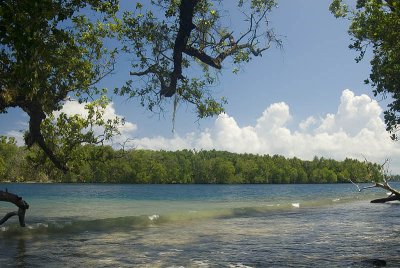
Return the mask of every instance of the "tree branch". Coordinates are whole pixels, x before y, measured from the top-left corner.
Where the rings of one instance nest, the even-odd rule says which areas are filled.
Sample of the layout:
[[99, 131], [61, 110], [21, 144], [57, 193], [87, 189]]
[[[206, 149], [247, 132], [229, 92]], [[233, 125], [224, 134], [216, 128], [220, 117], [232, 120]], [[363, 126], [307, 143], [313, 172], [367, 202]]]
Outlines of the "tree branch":
[[168, 87], [161, 88], [160, 94], [161, 96], [170, 97], [176, 93], [178, 80], [183, 78], [182, 73], [182, 54], [186, 46], [190, 36], [192, 30], [196, 27], [192, 22], [194, 15], [194, 10], [199, 0], [182, 0], [179, 7], [179, 27], [176, 39], [175, 40], [173, 52], [174, 69], [170, 74], [170, 83]]
[[394, 5], [394, 0], [386, 0], [386, 2], [391, 11], [394, 12], [396, 11], [396, 7], [398, 7]]
[[10, 193], [9, 193], [6, 188], [6, 191], [0, 191], [0, 201], [3, 201], [12, 203], [18, 207], [19, 208], [17, 212], [10, 212], [5, 215], [0, 221], [0, 226], [10, 218], [14, 216], [18, 216], [19, 218], [19, 222], [21, 227], [25, 227], [25, 213], [28, 208], [29, 208], [29, 204], [16, 194]]
[[400, 199], [396, 196], [392, 195], [390, 196], [385, 198], [375, 199], [370, 202], [372, 203], [385, 203], [387, 202], [399, 200]]
[[186, 54], [190, 56], [194, 57], [198, 59], [204, 63], [213, 67], [217, 69], [221, 69], [222, 68], [221, 61], [217, 60], [217, 58], [213, 58], [205, 53], [206, 52], [201, 51], [190, 46], [188, 46], [182, 51]]
[[[255, 56], [260, 56], [262, 52], [268, 49], [270, 45], [268, 45], [263, 48], [254, 49], [254, 42], [258, 37], [256, 31], [262, 18], [264, 18], [267, 11], [266, 9], [264, 12], [256, 22], [252, 13], [250, 16], [250, 25], [247, 31], [240, 36], [236, 42], [232, 32], [223, 35], [217, 45], [223, 44], [226, 39], [229, 39], [229, 44], [225, 50], [220, 53], [214, 58], [208, 55], [202, 50], [195, 49], [191, 46], [186, 46], [184, 52], [186, 55], [192, 56], [213, 67], [218, 69], [222, 69], [222, 63], [227, 57], [232, 55], [238, 51], [243, 49], [247, 49]], [[249, 39], [247, 43], [240, 44], [243, 39], [251, 33], [253, 33]]]
[[[258, 32], [263, 21], [265, 18], [267, 25], [266, 14], [271, 9], [267, 7], [261, 10], [253, 10], [251, 14], [247, 16], [249, 25], [245, 32], [234, 38], [233, 32], [226, 34], [225, 30], [214, 28], [213, 23], [203, 28], [194, 24], [194, 20], [197, 13], [196, 7], [200, 2], [200, 0], [181, 0], [179, 4], [179, 14], [176, 35], [172, 46], [172, 57], [167, 57], [157, 45], [153, 53], [158, 63], [151, 65], [147, 65], [147, 69], [135, 72], [130, 72], [131, 75], [140, 76], [152, 76], [152, 83], [156, 83], [156, 88], [160, 85], [160, 89], [159, 93], [161, 97], [172, 97], [177, 91], [179, 86], [178, 83], [186, 79], [183, 75], [183, 69], [186, 65], [183, 53], [198, 60], [207, 65], [219, 70], [222, 69], [222, 63], [227, 57], [238, 55], [238, 62], [250, 60], [247, 55], [261, 56], [261, 53], [269, 48], [271, 41], [277, 41], [272, 32], [268, 31]], [[172, 68], [164, 61], [160, 62], [159, 55], [162, 55], [163, 59], [167, 59], [172, 62]], [[259, 37], [263, 37], [267, 40], [265, 45], [259, 46]], [[206, 38], [205, 35], [210, 35], [211, 41]], [[243, 58], [237, 53], [244, 52]]]
[[46, 116], [39, 104], [38, 104], [33, 101], [27, 105], [25, 105], [23, 109], [27, 112], [30, 117], [29, 124], [29, 132], [25, 138], [25, 142], [28, 147], [32, 146], [36, 143], [45, 153], [54, 164], [58, 168], [64, 172], [68, 171], [66, 164], [62, 162], [57, 158], [52, 150], [48, 146], [45, 141], [41, 131], [41, 125], [42, 121], [46, 118]]
[[[383, 178], [383, 183], [375, 182], [371, 182], [374, 184], [364, 187], [360, 188], [358, 184], [354, 183], [350, 178], [349, 180], [352, 184], [356, 186], [359, 192], [360, 192], [367, 189], [376, 188], [381, 188], [391, 193], [389, 197], [372, 200], [371, 203], [384, 203], [390, 201], [400, 200], [400, 192], [389, 185], [387, 178], [385, 166], [389, 161], [389, 159], [385, 159], [384, 163], [380, 166], [381, 173]], [[364, 156], [365, 162], [368, 162], [366, 158]]]

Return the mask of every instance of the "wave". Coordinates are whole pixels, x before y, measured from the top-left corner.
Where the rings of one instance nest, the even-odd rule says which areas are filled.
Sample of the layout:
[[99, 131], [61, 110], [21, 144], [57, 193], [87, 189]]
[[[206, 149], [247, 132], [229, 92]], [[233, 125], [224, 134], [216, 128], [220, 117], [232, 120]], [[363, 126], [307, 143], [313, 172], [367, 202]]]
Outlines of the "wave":
[[113, 218], [86, 220], [82, 219], [70, 220], [61, 219], [55, 220], [50, 220], [48, 223], [43, 221], [35, 223], [27, 223], [27, 228], [22, 228], [17, 224], [13, 224], [6, 226], [0, 227], [0, 237], [13, 236], [20, 235], [24, 236], [45, 234], [48, 235], [69, 234], [73, 233], [94, 232], [121, 231], [132, 229], [146, 228], [152, 225], [161, 223], [165, 221], [163, 218], [158, 215], [153, 215], [149, 216], [129, 216]]
[[139, 216], [128, 216], [112, 218], [94, 219], [66, 219], [62, 218], [53, 220], [37, 219], [36, 223], [30, 223], [28, 218], [26, 228], [21, 228], [16, 222], [5, 226], [0, 226], [0, 239], [10, 237], [14, 238], [20, 236], [24, 237], [46, 235], [53, 235], [58, 236], [72, 234], [77, 234], [89, 232], [95, 233], [127, 231], [138, 229], [143, 229], [155, 226], [159, 226], [165, 224], [177, 224], [181, 223], [205, 220], [215, 218], [229, 218], [238, 217], [259, 216], [271, 211], [271, 207], [243, 207], [239, 208], [219, 209], [209, 210], [191, 211], [161, 215], [156, 214]]
[[312, 207], [320, 207], [330, 205], [339, 205], [351, 201], [355, 201], [345, 198], [336, 198], [334, 199], [314, 200], [273, 203], [265, 203], [255, 204], [248, 206], [224, 207], [217, 207], [166, 213], [162, 215], [155, 214], [136, 216], [126, 216], [110, 218], [94, 219], [71, 218], [67, 219], [63, 218], [55, 219], [37, 219], [37, 223], [29, 223], [29, 217], [27, 220], [27, 228], [22, 228], [17, 224], [13, 224], [5, 226], [0, 226], [0, 237], [16, 236], [53, 235], [90, 232], [105, 232], [124, 231], [150, 227], [165, 224], [174, 224], [180, 222], [190, 222], [216, 218], [254, 217], [266, 216], [271, 213], [279, 213], [287, 211], [295, 211], [299, 213], [304, 209]]
[[300, 203], [292, 203], [291, 205], [296, 208], [299, 208], [300, 207]]

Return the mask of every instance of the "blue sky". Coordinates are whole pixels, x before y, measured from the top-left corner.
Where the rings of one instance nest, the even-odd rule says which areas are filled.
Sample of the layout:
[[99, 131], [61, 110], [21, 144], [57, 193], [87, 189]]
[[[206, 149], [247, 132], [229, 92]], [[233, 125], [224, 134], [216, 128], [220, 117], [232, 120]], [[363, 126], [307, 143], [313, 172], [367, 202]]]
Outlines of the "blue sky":
[[[127, 124], [123, 129], [123, 138], [134, 138], [133, 145], [138, 148], [175, 150], [185, 148], [208, 149], [212, 148], [237, 152], [246, 152], [264, 154], [281, 154], [289, 157], [296, 156], [303, 159], [311, 159], [314, 155], [343, 160], [346, 156], [361, 159], [365, 156], [371, 161], [382, 162], [388, 157], [393, 158], [391, 167], [394, 172], [400, 172], [400, 162], [396, 164], [396, 157], [400, 155], [400, 143], [393, 143], [385, 132], [382, 117], [382, 111], [385, 107], [385, 102], [376, 102], [373, 97], [372, 90], [362, 82], [368, 77], [370, 69], [368, 59], [359, 63], [355, 62], [356, 53], [348, 49], [350, 38], [347, 33], [349, 21], [335, 19], [328, 9], [331, 0], [282, 0], [271, 14], [270, 23], [283, 42], [283, 49], [273, 48], [266, 50], [262, 58], [256, 58], [248, 64], [236, 75], [231, 72], [233, 66], [225, 66], [219, 79], [219, 83], [212, 89], [216, 95], [227, 97], [226, 114], [216, 117], [198, 121], [192, 107], [187, 105], [181, 105], [178, 110], [174, 132], [172, 132], [172, 104], [166, 106], [167, 112], [163, 115], [153, 114], [143, 109], [137, 101], [115, 98], [109, 112], [126, 118]], [[26, 128], [27, 118], [20, 110], [11, 110], [9, 114], [0, 116], [0, 134], [16, 135], [16, 131]], [[120, 85], [129, 78], [129, 59], [121, 58], [116, 73], [103, 81], [102, 85], [111, 88]], [[121, 1], [124, 7], [129, 6], [130, 1]], [[78, 109], [71, 104], [70, 111]]]

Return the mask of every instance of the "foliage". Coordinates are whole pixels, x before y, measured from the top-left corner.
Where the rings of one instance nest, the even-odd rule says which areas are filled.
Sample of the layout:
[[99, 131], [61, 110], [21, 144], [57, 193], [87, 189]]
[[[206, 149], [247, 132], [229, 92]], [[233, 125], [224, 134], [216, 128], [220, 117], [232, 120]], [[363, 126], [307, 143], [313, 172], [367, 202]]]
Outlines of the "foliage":
[[[5, 0], [0, 2], [0, 112], [5, 113], [9, 107], [19, 107], [29, 115], [29, 129], [25, 136], [25, 142], [30, 147], [37, 144], [53, 162], [57, 167], [63, 170], [67, 169], [64, 162], [59, 159], [53, 148], [58, 145], [54, 138], [45, 136], [41, 125], [51, 116], [54, 111], [60, 110], [66, 99], [72, 95], [79, 97], [81, 102], [101, 92], [93, 85], [113, 69], [115, 51], [107, 49], [103, 43], [103, 39], [109, 37], [111, 33], [109, 27], [104, 23], [111, 19], [117, 10], [117, 1], [111, 0], [69, 0], [59, 1], [45, 0], [41, 1], [21, 0]], [[63, 120], [67, 126], [73, 120], [64, 116]], [[95, 12], [98, 16], [86, 17], [85, 13]], [[86, 143], [92, 141], [96, 137], [87, 135]]]
[[392, 135], [393, 140], [398, 138], [396, 133], [400, 122], [400, 22], [400, 3], [396, 0], [386, 0], [382, 1], [370, 0], [358, 0], [354, 9], [352, 9], [341, 0], [334, 0], [331, 5], [330, 9], [336, 17], [347, 17], [352, 21], [349, 30], [353, 42], [349, 47], [360, 53], [356, 60], [358, 62], [363, 59], [368, 48], [372, 48], [373, 55], [370, 62], [372, 67], [369, 79], [364, 80], [366, 84], [371, 84], [375, 96], [381, 95], [385, 98], [388, 94], [392, 101], [388, 106], [388, 110], [384, 112], [384, 117], [387, 129]]
[[0, 178], [4, 179], [7, 178], [13, 178], [14, 181], [21, 181], [31, 177], [31, 174], [27, 171], [30, 170], [27, 166], [26, 155], [27, 152], [23, 149], [17, 146], [14, 138], [9, 138], [4, 136], [0, 136]]
[[142, 105], [152, 110], [160, 107], [166, 98], [174, 96], [174, 107], [180, 102], [188, 102], [194, 105], [199, 118], [210, 116], [221, 113], [226, 99], [216, 100], [209, 91], [209, 87], [216, 83], [218, 71], [223, 67], [222, 63], [229, 59], [233, 62], [235, 71], [244, 63], [249, 62], [252, 57], [260, 56], [272, 43], [281, 44], [268, 24], [268, 14], [276, 5], [275, 1], [270, 0], [252, 1], [237, 1], [236, 6], [243, 17], [242, 29], [231, 29], [225, 16], [236, 10], [225, 9], [223, 1], [199, 0], [184, 0], [180, 1], [160, 0], [152, 0], [150, 5], [137, 3], [135, 9], [124, 13], [121, 23], [122, 28], [120, 37], [124, 44], [123, 51], [133, 58], [131, 75], [140, 78], [128, 82], [126, 86], [116, 90], [117, 94], [139, 97]]
[[[67, 163], [75, 156], [74, 147], [78, 144], [99, 143], [117, 133], [118, 120], [112, 121], [103, 120], [96, 115], [90, 116], [96, 108], [87, 104], [89, 117], [69, 116], [62, 114], [55, 118], [53, 113], [59, 111], [68, 98], [78, 98], [80, 102], [87, 102], [101, 96], [96, 105], [103, 102], [107, 91], [95, 87], [101, 79], [113, 71], [117, 53], [124, 53], [130, 57], [132, 64], [132, 76], [139, 77], [141, 82], [127, 81], [125, 86], [115, 89], [114, 93], [130, 97], [139, 97], [142, 105], [152, 110], [156, 107], [162, 108], [164, 99], [174, 96], [174, 110], [181, 101], [193, 103], [200, 118], [221, 113], [226, 99], [215, 100], [207, 88], [217, 82], [217, 74], [225, 60], [230, 58], [236, 69], [253, 57], [260, 56], [273, 42], [280, 44], [273, 32], [268, 26], [268, 14], [276, 4], [274, 0], [237, 1], [237, 7], [243, 15], [243, 28], [241, 33], [224, 25], [228, 11], [223, 8], [223, 1], [199, 0], [153, 0], [144, 4], [136, 2], [133, 8], [121, 14], [117, 0], [45, 0], [41, 1], [21, 0], [5, 0], [0, 2], [0, 114], [12, 107], [20, 108], [29, 115], [29, 129], [25, 136], [25, 142], [28, 147], [39, 146], [56, 167], [64, 171], [68, 170]], [[91, 130], [95, 125], [103, 127], [104, 133], [99, 137]], [[115, 44], [117, 39], [122, 43], [119, 51], [108, 44]]]
[[6, 162], [4, 167], [7, 172], [0, 173], [0, 181], [42, 181], [65, 182], [134, 183], [160, 183], [169, 184], [178, 183], [221, 184], [244, 183], [337, 183], [349, 182], [349, 178], [354, 182], [381, 181], [380, 165], [349, 159], [342, 161], [315, 157], [312, 161], [304, 161], [297, 158], [286, 158], [276, 155], [272, 156], [266, 155], [238, 154], [221, 151], [199, 151], [185, 150], [173, 152], [165, 151], [132, 150], [128, 151], [115, 150], [108, 146], [97, 146], [91, 145], [79, 146], [74, 149], [82, 156], [71, 161], [70, 170], [67, 174], [53, 168], [52, 163], [48, 160], [38, 166], [38, 157], [42, 157], [42, 150], [31, 150], [28, 155], [25, 147], [17, 147], [14, 143], [3, 139], [0, 145], [0, 159], [12, 159]]
[[[42, 132], [51, 147], [50, 149], [57, 154], [58, 158], [63, 162], [72, 165], [71, 159], [79, 159], [84, 161], [87, 156], [81, 154], [80, 150], [76, 148], [83, 144], [102, 144], [106, 141], [111, 139], [113, 135], [119, 134], [119, 128], [124, 122], [120, 117], [110, 118], [105, 118], [105, 112], [110, 100], [107, 97], [103, 96], [97, 100], [86, 103], [84, 110], [86, 114], [77, 114], [68, 116], [68, 115], [62, 112], [52, 114], [43, 121], [41, 126]], [[42, 161], [38, 162], [43, 162], [46, 156], [43, 152], [42, 155]]]

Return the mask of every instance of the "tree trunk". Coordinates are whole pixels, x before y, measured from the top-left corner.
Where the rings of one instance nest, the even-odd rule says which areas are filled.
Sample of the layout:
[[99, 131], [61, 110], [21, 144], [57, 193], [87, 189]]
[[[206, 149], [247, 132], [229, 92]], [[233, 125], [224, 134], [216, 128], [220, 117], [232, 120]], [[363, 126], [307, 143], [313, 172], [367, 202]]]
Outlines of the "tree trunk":
[[371, 203], [387, 203], [385, 202], [400, 200], [400, 192], [397, 190], [391, 187], [385, 179], [384, 183], [375, 183], [375, 187], [378, 187], [386, 190], [390, 192], [392, 194], [385, 198], [376, 199], [371, 201]]
[[21, 227], [25, 227], [25, 215], [26, 211], [29, 207], [28, 203], [16, 194], [10, 193], [9, 193], [6, 188], [6, 191], [0, 191], [0, 201], [2, 201], [9, 202], [14, 204], [18, 207], [18, 211], [10, 212], [5, 215], [1, 220], [0, 218], [0, 226], [4, 223], [10, 218], [14, 216], [18, 216], [19, 218], [19, 222]]
[[400, 200], [398, 196], [394, 195], [384, 198], [376, 199], [371, 201], [371, 203], [387, 203], [385, 202]]

